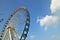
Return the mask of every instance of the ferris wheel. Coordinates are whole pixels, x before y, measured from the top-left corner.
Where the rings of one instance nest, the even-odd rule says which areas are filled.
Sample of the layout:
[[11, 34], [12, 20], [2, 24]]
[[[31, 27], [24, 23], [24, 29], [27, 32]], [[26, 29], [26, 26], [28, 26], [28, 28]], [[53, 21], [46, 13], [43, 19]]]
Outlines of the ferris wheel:
[[25, 40], [27, 36], [29, 30], [30, 22], [30, 16], [28, 10], [24, 7], [20, 7], [18, 8], [11, 13], [6, 22], [7, 23], [5, 23], [0, 35], [0, 40]]

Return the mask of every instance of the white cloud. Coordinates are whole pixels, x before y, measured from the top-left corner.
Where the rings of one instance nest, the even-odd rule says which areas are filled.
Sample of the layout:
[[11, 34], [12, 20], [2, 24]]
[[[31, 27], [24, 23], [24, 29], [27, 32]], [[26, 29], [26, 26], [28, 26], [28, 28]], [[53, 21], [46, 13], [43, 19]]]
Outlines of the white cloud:
[[50, 35], [48, 38], [48, 40], [57, 40], [57, 36], [55, 35]]
[[50, 25], [54, 25], [57, 21], [58, 20], [57, 16], [49, 16], [47, 15], [41, 19], [38, 18], [37, 20], [42, 27], [44, 26], [44, 29], [47, 30]]
[[56, 25], [59, 25], [60, 19], [60, 0], [51, 0], [50, 9], [52, 11], [50, 12], [54, 14], [49, 16], [47, 15], [41, 19], [39, 18], [37, 18], [37, 22], [39, 22], [40, 26], [43, 27], [44, 27], [45, 31], [46, 29], [47, 31], [48, 27], [53, 26], [54, 28], [59, 27]]
[[60, 10], [60, 0], [51, 0], [50, 8], [52, 13], [56, 12], [59, 8]]
[[60, 38], [60, 36], [55, 35], [51, 35], [49, 38], [49, 40], [60, 40], [59, 36]]
[[52, 35], [51, 38], [54, 39], [56, 38], [56, 35]]
[[32, 34], [30, 37], [31, 40], [34, 40], [35, 38], [34, 34], [33, 36]]
[[[52, 22], [52, 24], [56, 23], [57, 19], [57, 17], [55, 16], [50, 16], [46, 15], [44, 18], [40, 19], [40, 22], [41, 26], [46, 25], [50, 25]], [[45, 23], [46, 23], [46, 24], [45, 25]]]

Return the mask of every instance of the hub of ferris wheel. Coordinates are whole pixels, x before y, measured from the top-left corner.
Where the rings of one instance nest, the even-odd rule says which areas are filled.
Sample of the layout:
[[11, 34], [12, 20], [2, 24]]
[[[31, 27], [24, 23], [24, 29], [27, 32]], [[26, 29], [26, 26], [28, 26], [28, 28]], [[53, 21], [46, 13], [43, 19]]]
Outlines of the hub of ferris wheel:
[[[29, 30], [29, 26], [30, 26], [30, 16], [28, 10], [25, 7], [19, 7], [19, 8], [17, 8], [16, 10], [14, 10], [8, 18], [5, 24], [4, 25], [3, 29], [2, 30], [0, 34], [0, 40], [25, 40], [27, 36]], [[14, 27], [17, 26], [17, 23], [20, 26], [22, 24], [23, 26], [21, 27], [21, 29], [23, 29], [22, 32], [19, 32], [20, 31], [20, 28]], [[21, 15], [19, 15], [21, 11]], [[18, 18], [19, 20], [17, 20]], [[17, 29], [19, 29], [19, 31]], [[19, 14], [17, 15], [17, 14]], [[23, 11], [24, 11], [24, 12]], [[19, 15], [19, 16], [18, 15]], [[17, 16], [18, 16], [18, 17]], [[21, 17], [22, 16], [22, 17]], [[20, 18], [20, 19], [19, 18]], [[24, 23], [23, 22], [24, 22]], [[23, 24], [24, 24], [24, 25]], [[19, 35], [20, 34], [20, 35]]]

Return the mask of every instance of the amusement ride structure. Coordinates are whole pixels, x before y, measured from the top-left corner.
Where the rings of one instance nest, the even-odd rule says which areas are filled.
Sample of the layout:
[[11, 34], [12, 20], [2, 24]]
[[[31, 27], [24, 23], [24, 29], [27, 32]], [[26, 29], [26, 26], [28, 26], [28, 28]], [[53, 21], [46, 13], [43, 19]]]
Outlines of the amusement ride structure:
[[3, 28], [0, 34], [0, 40], [25, 40], [27, 36], [29, 30], [30, 22], [30, 16], [28, 10], [24, 7], [20, 7], [18, 8], [11, 13], [6, 21], [6, 23], [5, 23]]

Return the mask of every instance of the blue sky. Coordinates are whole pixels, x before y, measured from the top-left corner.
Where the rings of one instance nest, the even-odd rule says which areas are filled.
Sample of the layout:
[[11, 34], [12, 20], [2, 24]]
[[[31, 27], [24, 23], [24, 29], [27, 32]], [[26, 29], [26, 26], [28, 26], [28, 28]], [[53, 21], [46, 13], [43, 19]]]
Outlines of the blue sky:
[[27, 8], [30, 13], [30, 21], [31, 19], [30, 24], [30, 28], [27, 39], [25, 40], [51, 40], [49, 39], [53, 40], [49, 37], [51, 36], [55, 37], [56, 34], [58, 38], [60, 36], [58, 36], [60, 32], [58, 30], [60, 29], [56, 30], [58, 29], [54, 30], [56, 29], [53, 30], [53, 28], [49, 29], [50, 30], [45, 31], [43, 27], [40, 27], [42, 26], [38, 23], [37, 22], [37, 18], [41, 19], [47, 15], [49, 16], [52, 15], [51, 12], [50, 8], [51, 0], [0, 0], [0, 19], [3, 18], [5, 20], [1, 22], [0, 25], [0, 31], [3, 26], [10, 13], [14, 11], [12, 10], [14, 10], [19, 7], [23, 6]]

